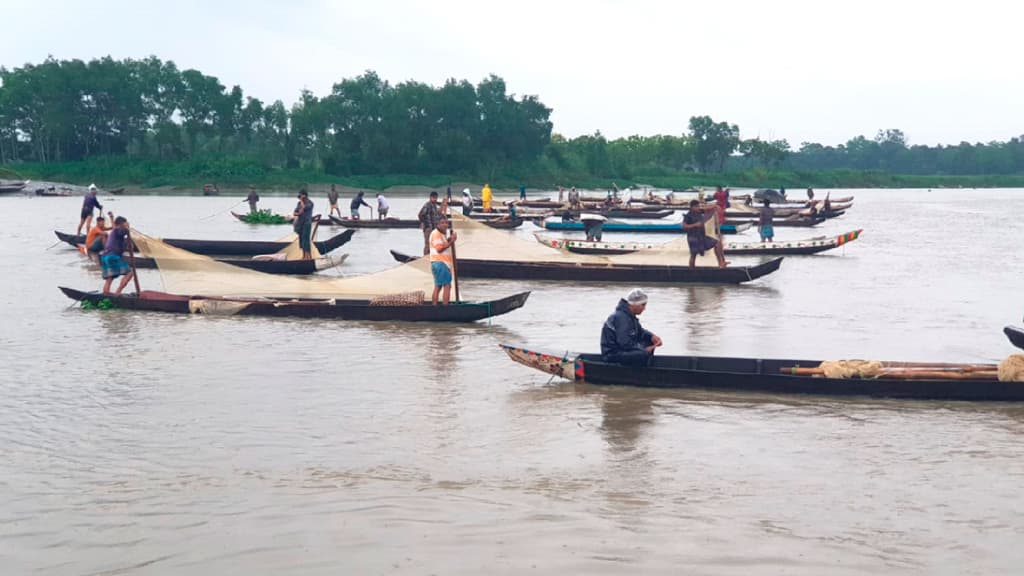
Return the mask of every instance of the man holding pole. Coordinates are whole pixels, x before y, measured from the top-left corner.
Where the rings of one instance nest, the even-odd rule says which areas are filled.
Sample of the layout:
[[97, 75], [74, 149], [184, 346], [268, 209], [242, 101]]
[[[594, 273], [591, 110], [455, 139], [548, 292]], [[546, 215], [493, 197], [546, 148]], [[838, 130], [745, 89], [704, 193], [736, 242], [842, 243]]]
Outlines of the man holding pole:
[[454, 263], [453, 253], [457, 235], [453, 230], [450, 237], [446, 237], [449, 223], [447, 218], [443, 217], [438, 220], [435, 228], [430, 235], [430, 257], [431, 269], [434, 280], [434, 288], [432, 296], [432, 304], [437, 306], [439, 293], [443, 290], [443, 305], [448, 305], [450, 300]]
[[121, 294], [125, 287], [135, 276], [135, 272], [123, 258], [123, 253], [127, 250], [131, 250], [129, 238], [129, 225], [127, 219], [119, 215], [114, 221], [114, 226], [108, 234], [104, 251], [101, 257], [102, 276], [105, 280], [103, 294], [109, 294], [113, 278], [124, 275], [115, 294]]

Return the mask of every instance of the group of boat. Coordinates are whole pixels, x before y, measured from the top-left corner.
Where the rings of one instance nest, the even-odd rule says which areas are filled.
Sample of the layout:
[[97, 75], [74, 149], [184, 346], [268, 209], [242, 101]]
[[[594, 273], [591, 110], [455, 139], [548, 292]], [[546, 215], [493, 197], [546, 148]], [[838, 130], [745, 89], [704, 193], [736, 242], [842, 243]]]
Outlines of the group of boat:
[[[542, 208], [556, 214], [567, 206], [547, 199], [517, 203], [515, 211], [451, 216], [460, 238], [456, 277], [556, 281], [591, 281], [635, 284], [692, 282], [735, 284], [752, 281], [779, 270], [783, 255], [809, 255], [843, 246], [859, 238], [862, 230], [782, 242], [725, 242], [725, 253], [731, 256], [768, 256], [750, 264], [720, 267], [705, 264], [691, 268], [685, 265], [685, 240], [670, 242], [597, 242], [535, 234], [535, 243], [492, 229], [513, 229], [532, 217], [529, 209]], [[503, 345], [503, 349], [513, 361], [570, 380], [599, 384], [841, 395], [860, 395], [905, 398], [973, 400], [1024, 400], [1024, 383], [1003, 378], [1003, 366], [936, 363], [879, 363], [871, 372], [836, 375], [823, 361], [692, 356], [655, 356], [649, 367], [637, 368], [605, 362], [599, 354], [539, 351], [519, 345]], [[432, 306], [421, 290], [374, 293], [370, 276], [363, 287], [350, 292], [331, 293], [327, 288], [305, 289], [313, 284], [280, 283], [281, 289], [260, 294], [235, 291], [178, 293], [147, 290], [121, 295], [59, 287], [71, 299], [98, 305], [104, 301], [116, 308], [188, 314], [217, 314], [278, 316], [354, 320], [451, 322], [470, 322], [505, 314], [524, 306], [531, 292], [522, 292], [486, 301], [458, 300], [447, 306]], [[346, 229], [314, 244], [318, 257], [308, 261], [284, 256], [296, 246], [294, 238], [270, 241], [167, 239], [142, 242], [142, 253], [128, 255], [133, 267], [168, 269], [168, 255], [146, 255], [146, 244], [158, 243], [198, 259], [214, 274], [233, 269], [240, 279], [267, 286], [269, 280], [244, 274], [309, 275], [340, 265], [346, 256], [332, 257], [330, 253], [350, 241], [359, 228], [420, 228], [419, 220], [393, 218], [365, 220], [331, 217], [321, 223]], [[656, 202], [600, 208], [603, 214], [647, 220], [624, 230], [676, 232], [680, 224], [658, 224], [659, 220], [676, 212], [675, 205]], [[708, 224], [714, 233], [739, 233], [753, 224], [734, 215], [745, 212], [743, 198], [735, 199], [725, 225]], [[392, 257], [411, 273], [426, 273], [422, 257], [391, 250]], [[574, 230], [569, 224], [545, 214], [533, 221], [546, 230]], [[813, 220], [837, 217], [850, 208], [853, 198], [831, 204], [831, 213], [814, 215]], [[1007, 326], [1006, 335], [1015, 346], [1024, 348], [1024, 330]], [[59, 239], [79, 248], [85, 242], [82, 236], [56, 232]], [[604, 223], [604, 232], [617, 232], [614, 219]], [[798, 211], [785, 218], [807, 218]]]

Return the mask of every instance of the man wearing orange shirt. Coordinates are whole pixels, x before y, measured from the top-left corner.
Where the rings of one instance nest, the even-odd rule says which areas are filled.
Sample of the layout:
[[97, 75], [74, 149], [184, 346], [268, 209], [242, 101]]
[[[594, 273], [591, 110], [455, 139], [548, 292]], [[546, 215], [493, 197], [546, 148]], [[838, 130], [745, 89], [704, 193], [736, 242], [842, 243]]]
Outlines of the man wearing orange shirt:
[[450, 299], [452, 277], [453, 261], [451, 249], [457, 238], [457, 234], [453, 231], [450, 238], [446, 238], [446, 233], [448, 229], [448, 219], [443, 217], [438, 220], [435, 229], [431, 232], [429, 240], [431, 269], [434, 280], [434, 288], [432, 296], [432, 304], [437, 305], [439, 294], [443, 287], [443, 304], [448, 306]]

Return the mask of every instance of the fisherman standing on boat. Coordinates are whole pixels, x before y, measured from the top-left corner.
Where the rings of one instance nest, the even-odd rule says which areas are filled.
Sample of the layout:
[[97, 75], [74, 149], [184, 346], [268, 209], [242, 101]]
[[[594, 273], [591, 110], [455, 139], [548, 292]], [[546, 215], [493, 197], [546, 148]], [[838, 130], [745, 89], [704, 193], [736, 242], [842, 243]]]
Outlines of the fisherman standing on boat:
[[103, 294], [109, 294], [113, 279], [119, 276], [123, 276], [115, 294], [121, 294], [124, 289], [134, 276], [135, 272], [123, 258], [123, 252], [132, 249], [128, 242], [129, 226], [128, 221], [122, 216], [118, 216], [114, 221], [114, 225], [107, 237], [104, 251], [101, 257], [102, 276], [105, 280]]
[[332, 184], [330, 191], [327, 196], [329, 204], [329, 217], [332, 216], [336, 211], [338, 217], [341, 218], [342, 216], [338, 203], [339, 193], [337, 192], [335, 184]]
[[313, 203], [308, 197], [308, 193], [304, 187], [299, 192], [297, 196], [299, 200], [293, 213], [294, 220], [293, 229], [299, 236], [299, 244], [302, 251], [302, 260], [312, 260], [311, 243], [313, 207]]
[[80, 215], [81, 218], [75, 235], [80, 235], [83, 227], [88, 232], [92, 226], [93, 213], [94, 209], [100, 210], [102, 215], [102, 207], [97, 198], [97, 189], [95, 184], [90, 184], [89, 188], [84, 198]]
[[250, 214], [257, 212], [257, 203], [259, 202], [260, 198], [256, 191], [254, 186], [249, 186], [249, 192], [246, 198], [247, 203], [248, 202], [250, 210]]
[[437, 226], [439, 221], [443, 219], [443, 211], [446, 207], [446, 202], [445, 205], [438, 205], [438, 193], [432, 190], [429, 196], [429, 201], [424, 204], [418, 214], [418, 218], [423, 232], [424, 242], [423, 255], [430, 255], [430, 236]]
[[387, 199], [382, 193], [378, 193], [376, 197], [377, 198], [378, 212], [378, 220], [383, 220], [387, 218], [390, 209], [390, 205]]
[[763, 207], [760, 211], [758, 225], [762, 243], [767, 242], [772, 242], [774, 237], [773, 222], [774, 211], [770, 206], [770, 201], [766, 196], [763, 201]]
[[359, 191], [351, 201], [350, 204], [350, 215], [353, 220], [359, 220], [360, 216], [359, 211], [361, 206], [365, 206], [372, 209], [372, 208], [364, 199], [364, 191]]
[[474, 201], [471, 195], [469, 188], [465, 188], [462, 193], [463, 194], [462, 201], [462, 205], [463, 215], [469, 218], [473, 210], [474, 205]]
[[451, 286], [453, 277], [452, 272], [454, 265], [451, 248], [457, 240], [457, 234], [452, 230], [450, 237], [446, 237], [448, 226], [448, 219], [442, 216], [437, 222], [435, 229], [431, 231], [429, 239], [430, 249], [429, 249], [431, 268], [434, 280], [434, 288], [432, 296], [432, 304], [437, 306], [439, 294], [443, 290], [443, 305], [448, 305], [450, 301]]
[[620, 300], [615, 310], [606, 320], [601, 331], [601, 350], [603, 361], [639, 367], [648, 366], [656, 348], [663, 344], [660, 337], [642, 328], [638, 316], [645, 310], [648, 298], [644, 292], [638, 288], [632, 290], [625, 298]]
[[707, 237], [705, 229], [705, 223], [715, 216], [716, 211], [706, 215], [699, 200], [690, 200], [689, 210], [684, 217], [682, 226], [687, 235], [688, 245], [690, 253], [689, 268], [695, 268], [696, 259], [698, 255], [703, 255], [706, 250], [714, 250], [720, 268], [726, 267], [722, 245], [717, 239]]
[[714, 194], [713, 198], [716, 204], [718, 212], [718, 222], [720, 224], [725, 222], [725, 213], [728, 208], [729, 197], [728, 196], [728, 192], [724, 190], [722, 186], [718, 185]]
[[483, 212], [491, 212], [492, 196], [492, 192], [489, 183], [485, 183], [485, 184], [482, 190], [482, 196]]
[[527, 200], [526, 187], [525, 185], [520, 185], [519, 190], [519, 198], [522, 202], [523, 201]]

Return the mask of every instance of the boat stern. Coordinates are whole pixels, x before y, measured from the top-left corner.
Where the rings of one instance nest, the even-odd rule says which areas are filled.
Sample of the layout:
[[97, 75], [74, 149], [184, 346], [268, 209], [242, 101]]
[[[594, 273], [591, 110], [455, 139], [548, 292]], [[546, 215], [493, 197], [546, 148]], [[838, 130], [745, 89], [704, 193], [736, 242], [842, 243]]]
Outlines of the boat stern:
[[561, 354], [535, 351], [518, 346], [505, 344], [500, 344], [500, 346], [512, 360], [528, 367], [572, 381], [577, 380], [577, 372], [576, 367], [578, 354], [567, 351]]

